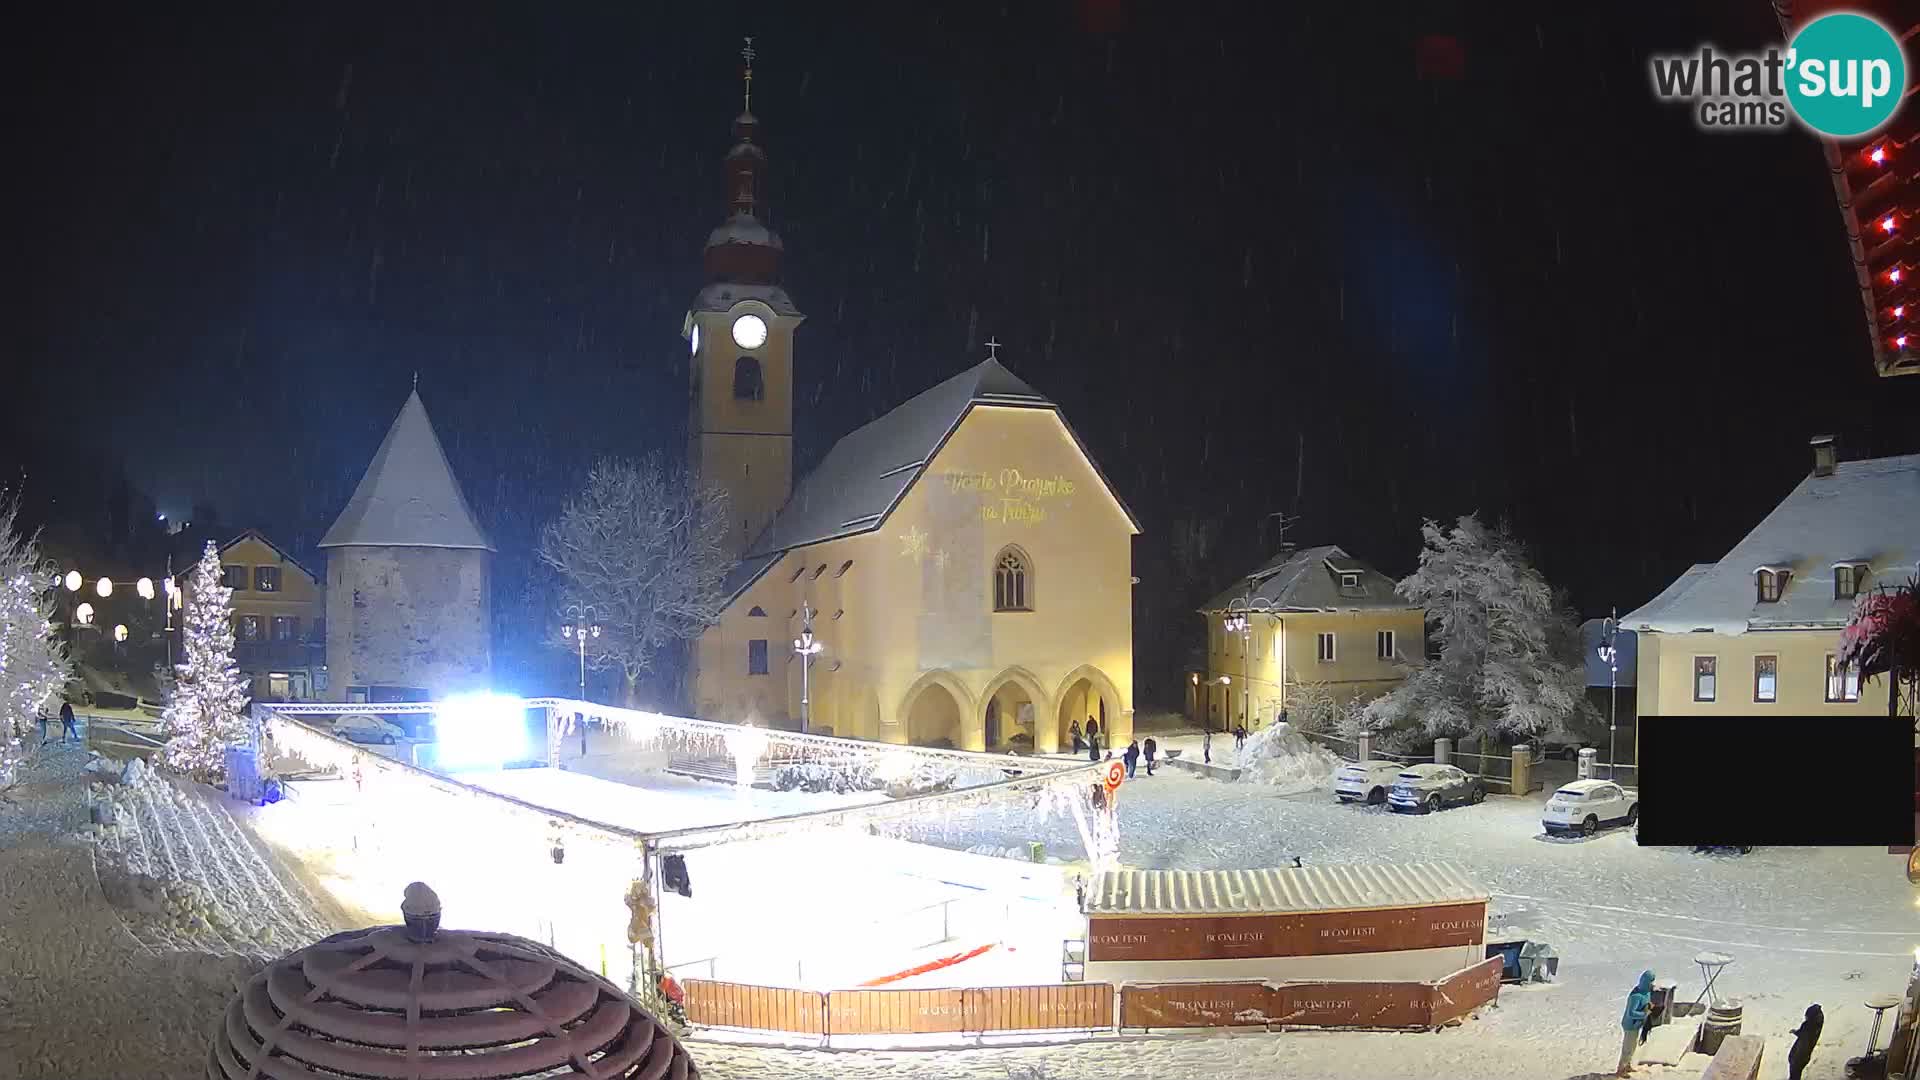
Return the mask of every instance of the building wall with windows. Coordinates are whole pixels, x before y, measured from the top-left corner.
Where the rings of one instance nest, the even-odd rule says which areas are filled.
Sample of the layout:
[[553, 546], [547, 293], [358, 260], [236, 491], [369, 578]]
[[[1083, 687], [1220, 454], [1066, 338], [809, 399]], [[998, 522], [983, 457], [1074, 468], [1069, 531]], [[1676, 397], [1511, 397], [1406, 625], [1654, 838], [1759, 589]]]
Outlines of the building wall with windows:
[[[786, 550], [733, 599], [719, 624], [698, 642], [697, 712], [703, 717], [793, 727], [799, 722], [802, 681], [794, 645], [807, 604], [814, 609], [813, 630], [822, 647], [809, 674], [809, 728], [850, 737], [981, 750], [1028, 747], [1048, 752], [1070, 744], [1070, 724], [1100, 719], [1120, 746], [1132, 734], [1132, 538], [1137, 529], [1055, 409], [993, 406], [973, 404], [875, 530]], [[756, 669], [763, 647], [768, 670]]]
[[1752, 715], [1775, 711], [1783, 715], [1886, 716], [1888, 707], [1888, 684], [1884, 677], [1862, 684], [1856, 671], [1832, 671], [1840, 634], [1833, 630], [1782, 630], [1729, 635], [1715, 633], [1641, 634], [1639, 668], [1638, 709], [1642, 716], [1711, 715]]
[[[220, 547], [224, 583], [233, 590], [231, 598], [236, 664], [252, 681], [251, 695], [257, 700], [314, 700], [327, 689], [325, 588], [316, 577], [261, 534], [249, 531]], [[183, 574], [179, 579], [185, 589], [191, 590], [192, 574]]]
[[1380, 696], [1404, 681], [1406, 666], [1419, 663], [1425, 654], [1424, 611], [1418, 608], [1320, 612], [1253, 613], [1244, 632], [1229, 631], [1229, 621], [1240, 613], [1208, 613], [1209, 639], [1207, 670], [1192, 687], [1195, 721], [1223, 731], [1245, 721], [1250, 727], [1273, 720], [1304, 683], [1325, 685], [1339, 703]]

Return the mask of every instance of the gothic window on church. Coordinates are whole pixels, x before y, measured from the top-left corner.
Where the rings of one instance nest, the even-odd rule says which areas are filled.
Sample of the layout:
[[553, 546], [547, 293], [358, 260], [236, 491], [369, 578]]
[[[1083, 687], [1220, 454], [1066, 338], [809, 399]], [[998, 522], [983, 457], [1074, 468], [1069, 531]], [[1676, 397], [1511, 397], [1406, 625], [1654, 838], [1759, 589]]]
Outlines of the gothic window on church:
[[762, 400], [764, 391], [761, 365], [757, 357], [750, 355], [741, 355], [736, 359], [733, 386], [733, 397], [737, 400], [758, 401]]
[[1003, 550], [996, 560], [994, 572], [994, 611], [1032, 611], [1032, 588], [1030, 563], [1025, 554], [1016, 548], [1009, 547]]
[[768, 650], [768, 641], [764, 639], [754, 639], [748, 641], [748, 659], [749, 675], [767, 675], [769, 671]]

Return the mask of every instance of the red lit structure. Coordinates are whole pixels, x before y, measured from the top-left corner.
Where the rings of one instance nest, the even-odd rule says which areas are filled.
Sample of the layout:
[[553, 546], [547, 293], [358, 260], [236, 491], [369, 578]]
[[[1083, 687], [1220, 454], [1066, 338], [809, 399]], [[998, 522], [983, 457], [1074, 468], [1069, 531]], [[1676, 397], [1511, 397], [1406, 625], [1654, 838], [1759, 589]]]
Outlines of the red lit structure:
[[1912, 216], [1920, 205], [1920, 108], [1913, 103], [1920, 90], [1915, 64], [1920, 34], [1920, 5], [1908, 0], [1773, 0], [1772, 5], [1789, 42], [1797, 29], [1815, 17], [1840, 10], [1870, 15], [1889, 27], [1901, 41], [1908, 58], [1908, 87], [1902, 104], [1888, 124], [1868, 138], [1850, 141], [1822, 140], [1846, 230], [1867, 321], [1875, 367], [1881, 376], [1920, 374], [1920, 337], [1914, 337], [1909, 311], [1920, 317], [1915, 287], [1920, 268], [1920, 220]]

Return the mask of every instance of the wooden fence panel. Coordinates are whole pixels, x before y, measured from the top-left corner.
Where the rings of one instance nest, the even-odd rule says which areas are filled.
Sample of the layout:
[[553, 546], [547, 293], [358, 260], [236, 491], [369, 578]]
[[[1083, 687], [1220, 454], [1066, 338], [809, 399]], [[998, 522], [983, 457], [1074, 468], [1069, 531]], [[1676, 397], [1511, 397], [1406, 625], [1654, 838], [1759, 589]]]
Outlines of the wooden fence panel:
[[964, 991], [964, 1030], [978, 1032], [1052, 1030], [1090, 1030], [1113, 1027], [1113, 987], [1105, 983], [1086, 983], [968, 989]]
[[959, 989], [933, 989], [929, 990], [866, 990], [832, 991], [827, 994], [829, 1034], [916, 1034], [961, 1032], [965, 1023], [963, 991]]
[[1121, 1026], [1128, 1028], [1188, 1028], [1262, 1025], [1266, 1023], [1272, 999], [1272, 988], [1261, 982], [1230, 983], [1209, 982], [1136, 985], [1123, 986], [1121, 993]]
[[1421, 1028], [1429, 1026], [1433, 986], [1422, 983], [1324, 981], [1287, 983], [1274, 987], [1270, 1007], [1271, 1023], [1289, 1026], [1337, 1028]]
[[713, 1026], [817, 1034], [825, 1033], [825, 996], [819, 992], [695, 979], [687, 979], [685, 985], [687, 1018], [691, 1023]]
[[1479, 1006], [1496, 1000], [1501, 983], [1503, 965], [1501, 957], [1497, 956], [1462, 970], [1434, 985], [1431, 996], [1431, 1025], [1438, 1026], [1465, 1016]]

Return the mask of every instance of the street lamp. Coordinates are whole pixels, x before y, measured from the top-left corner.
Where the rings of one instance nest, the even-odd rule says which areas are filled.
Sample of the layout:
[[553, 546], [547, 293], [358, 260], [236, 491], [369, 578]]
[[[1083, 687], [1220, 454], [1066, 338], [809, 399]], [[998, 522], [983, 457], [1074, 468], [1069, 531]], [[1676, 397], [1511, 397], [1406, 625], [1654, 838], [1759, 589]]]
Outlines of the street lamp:
[[585, 649], [589, 636], [596, 639], [601, 636], [602, 627], [593, 621], [598, 612], [590, 605], [571, 604], [566, 609], [566, 613], [573, 621], [562, 626], [561, 631], [563, 638], [577, 642], [579, 661], [579, 694], [582, 701], [587, 700], [585, 681]]
[[812, 626], [813, 610], [809, 604], [803, 602], [803, 624], [800, 636], [793, 641], [793, 650], [802, 662], [801, 733], [809, 732], [810, 710], [810, 669], [814, 656], [823, 651], [823, 645], [815, 640]]
[[75, 621], [82, 626], [92, 626], [94, 618], [94, 606], [88, 602], [81, 602], [74, 611]]
[[1609, 665], [1610, 677], [1609, 725], [1609, 757], [1608, 764], [1609, 780], [1615, 776], [1617, 716], [1617, 652], [1616, 639], [1618, 630], [1617, 607], [1603, 623], [1602, 643], [1597, 650], [1600, 661]]

